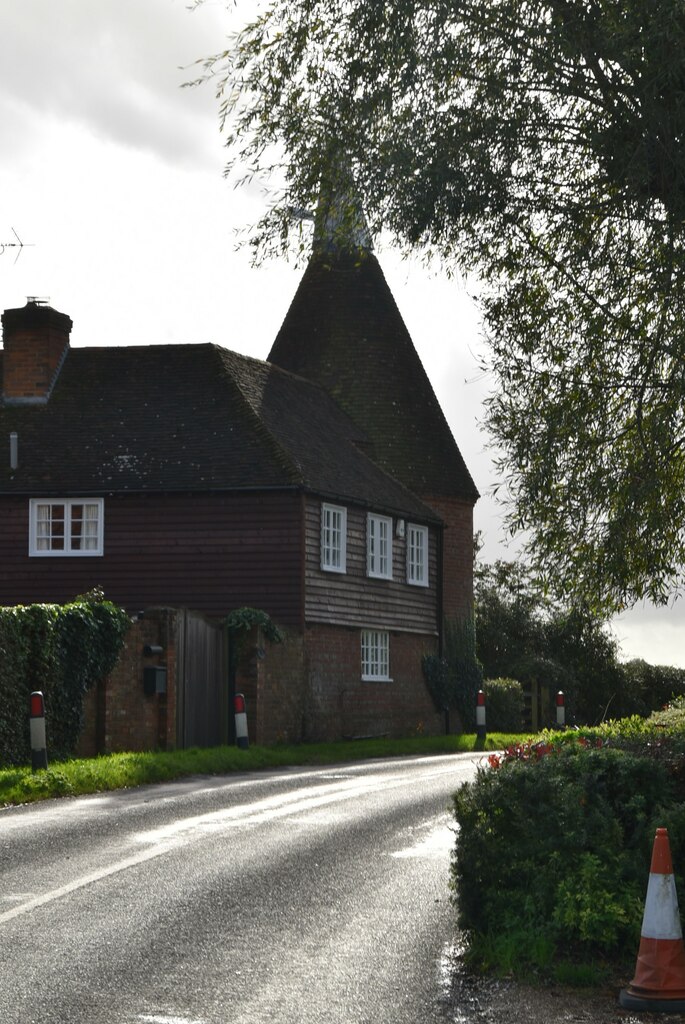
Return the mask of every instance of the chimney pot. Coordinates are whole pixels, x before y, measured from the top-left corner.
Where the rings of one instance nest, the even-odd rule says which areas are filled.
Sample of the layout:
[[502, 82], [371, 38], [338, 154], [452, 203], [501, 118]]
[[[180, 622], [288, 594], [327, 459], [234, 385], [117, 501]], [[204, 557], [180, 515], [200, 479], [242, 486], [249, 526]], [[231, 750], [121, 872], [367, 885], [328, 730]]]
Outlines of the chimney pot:
[[69, 348], [69, 337], [73, 321], [66, 315], [46, 304], [46, 300], [30, 296], [24, 307], [5, 310], [1, 318], [3, 330], [3, 393], [6, 404], [27, 404], [47, 402]]

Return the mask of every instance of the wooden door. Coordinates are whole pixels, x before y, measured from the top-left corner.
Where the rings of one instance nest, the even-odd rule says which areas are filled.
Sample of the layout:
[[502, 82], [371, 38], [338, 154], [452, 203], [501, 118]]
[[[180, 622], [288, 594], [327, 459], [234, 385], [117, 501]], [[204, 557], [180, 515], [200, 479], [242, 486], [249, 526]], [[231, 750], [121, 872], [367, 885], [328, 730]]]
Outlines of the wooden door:
[[230, 742], [232, 732], [229, 713], [229, 686], [227, 630], [196, 612], [182, 611], [179, 615], [177, 657], [177, 735], [179, 747], [210, 747]]

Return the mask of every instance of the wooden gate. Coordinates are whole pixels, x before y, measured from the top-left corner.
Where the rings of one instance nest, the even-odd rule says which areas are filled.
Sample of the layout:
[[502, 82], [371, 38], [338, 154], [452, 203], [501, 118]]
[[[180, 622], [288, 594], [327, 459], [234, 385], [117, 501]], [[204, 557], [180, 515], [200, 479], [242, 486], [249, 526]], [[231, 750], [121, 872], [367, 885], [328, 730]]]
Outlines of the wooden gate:
[[182, 748], [215, 746], [233, 741], [233, 716], [230, 712], [227, 632], [224, 628], [208, 620], [198, 613], [183, 610], [179, 615], [177, 634], [177, 745]]

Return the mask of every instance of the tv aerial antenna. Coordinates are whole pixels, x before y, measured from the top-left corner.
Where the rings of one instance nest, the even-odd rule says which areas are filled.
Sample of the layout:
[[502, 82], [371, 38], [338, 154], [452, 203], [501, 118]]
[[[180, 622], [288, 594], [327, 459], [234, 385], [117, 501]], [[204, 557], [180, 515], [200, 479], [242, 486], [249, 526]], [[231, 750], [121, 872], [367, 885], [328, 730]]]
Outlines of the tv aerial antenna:
[[17, 251], [14, 262], [15, 265], [24, 247], [30, 246], [34, 243], [24, 243], [20, 238], [18, 234], [14, 228], [10, 228], [16, 240], [17, 241], [0, 242], [0, 256], [4, 255], [5, 249], [16, 248]]

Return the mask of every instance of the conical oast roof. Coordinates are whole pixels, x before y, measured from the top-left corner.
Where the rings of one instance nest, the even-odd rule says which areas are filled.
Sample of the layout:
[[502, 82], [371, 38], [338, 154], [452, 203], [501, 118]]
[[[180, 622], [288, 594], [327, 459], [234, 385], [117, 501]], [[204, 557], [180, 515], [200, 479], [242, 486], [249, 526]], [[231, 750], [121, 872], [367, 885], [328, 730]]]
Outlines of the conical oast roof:
[[455, 497], [475, 502], [478, 492], [450, 430], [376, 257], [366, 247], [350, 252], [318, 250], [314, 252], [267, 360], [322, 385], [369, 437], [368, 456], [417, 495]]

